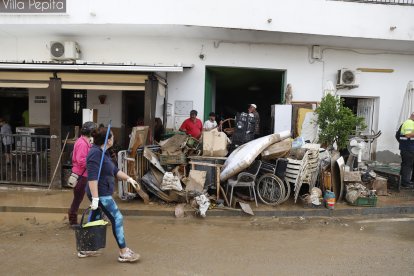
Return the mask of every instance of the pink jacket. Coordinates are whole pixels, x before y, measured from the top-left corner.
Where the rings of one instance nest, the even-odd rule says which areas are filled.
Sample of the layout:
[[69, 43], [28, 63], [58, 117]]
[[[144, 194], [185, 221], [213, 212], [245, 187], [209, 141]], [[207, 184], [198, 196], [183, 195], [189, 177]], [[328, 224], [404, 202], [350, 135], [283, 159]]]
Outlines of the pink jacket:
[[82, 176], [87, 177], [86, 163], [86, 159], [89, 151], [91, 147], [89, 140], [86, 136], [81, 136], [75, 143], [72, 158], [72, 172]]

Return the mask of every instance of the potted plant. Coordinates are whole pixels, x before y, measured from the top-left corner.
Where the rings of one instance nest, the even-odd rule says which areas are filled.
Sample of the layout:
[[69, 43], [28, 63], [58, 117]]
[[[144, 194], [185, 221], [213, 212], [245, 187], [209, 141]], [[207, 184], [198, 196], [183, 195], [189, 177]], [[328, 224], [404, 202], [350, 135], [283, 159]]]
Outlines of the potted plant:
[[317, 122], [319, 129], [319, 142], [330, 150], [334, 149], [334, 145], [336, 144], [336, 149], [341, 150], [347, 147], [349, 136], [354, 135], [359, 131], [365, 130], [366, 126], [364, 122], [364, 118], [356, 116], [351, 110], [343, 105], [343, 100], [338, 97], [331, 94], [328, 94], [322, 98], [320, 105], [316, 108], [315, 112], [317, 115]]

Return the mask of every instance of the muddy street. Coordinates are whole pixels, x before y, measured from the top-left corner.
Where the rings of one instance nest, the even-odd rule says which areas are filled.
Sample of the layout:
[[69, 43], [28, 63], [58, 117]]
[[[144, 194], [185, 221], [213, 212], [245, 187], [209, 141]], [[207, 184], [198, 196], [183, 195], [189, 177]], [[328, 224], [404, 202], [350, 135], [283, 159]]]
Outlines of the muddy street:
[[74, 231], [68, 228], [63, 214], [15, 213], [0, 213], [0, 220], [0, 275], [73, 275], [77, 274], [126, 275], [298, 275], [414, 275], [414, 235], [413, 231], [414, 219], [409, 217], [396, 219], [384, 218], [361, 217], [352, 219], [326, 218], [265, 218], [243, 217], [230, 218], [226, 217], [201, 219], [189, 217], [178, 219], [163, 217], [125, 217], [127, 245], [141, 254], [140, 262], [133, 264], [122, 264], [117, 262], [117, 249], [109, 227], [107, 235], [107, 245], [100, 256], [80, 259], [76, 255]]

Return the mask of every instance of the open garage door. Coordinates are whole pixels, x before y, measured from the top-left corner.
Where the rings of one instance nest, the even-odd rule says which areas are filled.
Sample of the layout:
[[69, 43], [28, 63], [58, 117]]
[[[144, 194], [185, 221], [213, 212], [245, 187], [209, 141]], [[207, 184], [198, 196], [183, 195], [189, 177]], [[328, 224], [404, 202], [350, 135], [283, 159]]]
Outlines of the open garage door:
[[261, 120], [261, 134], [266, 135], [270, 133], [271, 127], [271, 105], [281, 103], [284, 95], [284, 82], [286, 71], [282, 70], [247, 68], [221, 67], [206, 67], [206, 74], [205, 108], [204, 113], [207, 118], [210, 111], [215, 111], [218, 115], [218, 119], [234, 117], [237, 112], [247, 112], [248, 105], [253, 103], [257, 105]]

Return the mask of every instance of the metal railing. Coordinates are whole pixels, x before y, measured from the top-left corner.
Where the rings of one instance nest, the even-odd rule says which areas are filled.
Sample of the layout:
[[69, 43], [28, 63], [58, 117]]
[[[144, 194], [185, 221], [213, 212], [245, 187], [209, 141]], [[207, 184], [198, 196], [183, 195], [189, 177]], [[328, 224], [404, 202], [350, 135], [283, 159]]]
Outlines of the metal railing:
[[50, 136], [42, 135], [25, 135], [19, 134], [5, 135], [0, 134], [0, 139], [2, 146], [0, 150], [0, 184], [21, 184], [43, 186], [48, 186], [50, 179]]
[[[134, 161], [135, 167], [136, 176], [139, 181], [145, 173], [149, 170], [150, 166], [150, 162], [145, 158], [143, 154], [144, 149], [145, 148], [141, 147], [137, 149], [137, 154]], [[124, 200], [131, 199], [136, 197], [136, 193], [134, 189], [125, 181], [119, 180], [118, 183], [118, 195], [120, 199]], [[129, 174], [128, 161], [127, 157], [128, 153], [126, 149], [118, 152], [118, 168], [125, 173]], [[156, 153], [160, 152], [160, 146], [156, 145], [151, 145], [147, 147], [152, 151]]]
[[414, 0], [329, 0], [332, 1], [340, 1], [347, 2], [364, 3], [377, 4], [394, 5], [399, 5], [414, 6]]

